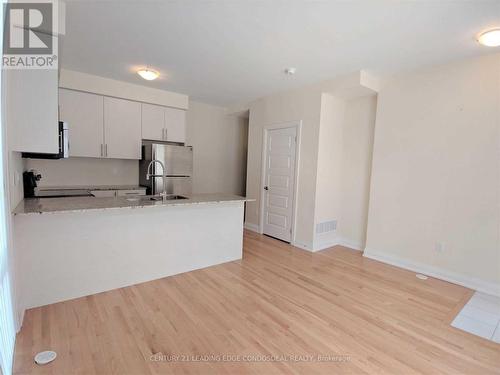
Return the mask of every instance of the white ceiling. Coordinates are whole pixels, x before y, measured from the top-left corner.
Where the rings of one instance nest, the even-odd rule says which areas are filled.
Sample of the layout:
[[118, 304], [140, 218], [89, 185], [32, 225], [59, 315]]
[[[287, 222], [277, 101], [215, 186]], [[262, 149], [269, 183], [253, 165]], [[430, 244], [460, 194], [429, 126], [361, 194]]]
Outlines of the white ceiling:
[[[480, 46], [474, 40], [475, 34], [489, 27], [500, 27], [500, 0], [450, 1], [446, 0], [410, 1], [355, 0], [347, 1], [262, 1], [226, 0], [208, 1], [183, 0], [177, 1], [81, 1], [69, 0], [66, 9], [66, 35], [63, 42], [61, 65], [65, 68], [187, 94], [194, 99], [214, 104], [227, 105], [241, 103], [276, 92], [363, 69], [383, 76], [465, 57], [500, 51]], [[161, 80], [146, 82], [134, 74], [134, 69], [146, 64], [158, 70], [162, 73]], [[297, 68], [296, 76], [287, 76], [281, 71], [290, 65]]]

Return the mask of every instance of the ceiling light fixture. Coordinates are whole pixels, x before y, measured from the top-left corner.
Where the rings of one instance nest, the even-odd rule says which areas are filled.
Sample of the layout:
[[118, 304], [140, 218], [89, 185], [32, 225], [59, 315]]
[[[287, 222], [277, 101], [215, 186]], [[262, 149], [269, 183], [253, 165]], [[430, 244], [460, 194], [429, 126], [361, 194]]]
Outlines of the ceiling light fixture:
[[141, 69], [136, 72], [143, 78], [143, 79], [151, 81], [152, 80], [156, 80], [154, 79], [158, 78], [159, 74], [158, 72], [150, 69]]
[[492, 29], [484, 32], [480, 34], [477, 38], [477, 41], [481, 44], [485, 46], [492, 47], [496, 47], [500, 46], [500, 28], [495, 28], [497, 29]]
[[291, 67], [284, 69], [284, 73], [287, 75], [294, 75], [296, 72], [296, 68], [292, 67]]

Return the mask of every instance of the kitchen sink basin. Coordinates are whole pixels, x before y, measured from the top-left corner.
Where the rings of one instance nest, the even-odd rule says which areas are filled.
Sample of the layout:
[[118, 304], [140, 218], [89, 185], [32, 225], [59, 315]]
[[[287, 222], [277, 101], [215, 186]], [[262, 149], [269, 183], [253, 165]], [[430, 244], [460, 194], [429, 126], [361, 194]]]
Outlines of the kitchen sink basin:
[[[129, 201], [156, 201], [161, 202], [164, 198], [160, 195], [148, 195], [144, 196], [137, 196], [125, 198]], [[188, 199], [188, 197], [180, 195], [173, 194], [169, 194], [166, 196], [166, 200], [170, 201], [171, 200], [177, 200]]]
[[[188, 197], [184, 197], [186, 196], [171, 194], [173, 195], [167, 195], [166, 200], [175, 200], [188, 199]], [[159, 200], [163, 199], [162, 198], [160, 195]]]
[[[154, 195], [152, 196], [141, 196], [141, 201], [149, 200], [156, 201], [162, 201], [163, 199], [163, 197], [159, 195]], [[188, 199], [188, 197], [180, 195], [173, 194], [169, 194], [166, 196], [166, 200], [175, 200]]]

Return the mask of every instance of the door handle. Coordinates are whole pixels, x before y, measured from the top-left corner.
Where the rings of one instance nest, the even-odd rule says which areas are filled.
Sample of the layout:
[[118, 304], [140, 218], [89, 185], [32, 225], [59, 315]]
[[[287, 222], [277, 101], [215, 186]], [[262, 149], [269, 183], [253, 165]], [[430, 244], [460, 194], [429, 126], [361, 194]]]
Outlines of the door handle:
[[269, 190], [268, 186], [264, 186], [264, 190], [267, 190], [265, 191]]

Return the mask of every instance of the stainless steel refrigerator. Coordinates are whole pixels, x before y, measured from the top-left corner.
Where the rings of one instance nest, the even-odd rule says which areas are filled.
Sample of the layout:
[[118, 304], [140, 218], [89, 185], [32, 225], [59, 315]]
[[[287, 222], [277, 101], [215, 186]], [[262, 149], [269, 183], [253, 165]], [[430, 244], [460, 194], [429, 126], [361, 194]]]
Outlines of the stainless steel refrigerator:
[[[147, 187], [147, 195], [156, 195], [163, 192], [163, 184], [162, 177], [157, 176], [164, 174], [166, 175], [166, 182], [167, 194], [174, 194], [188, 196], [192, 195], [193, 150], [191, 146], [182, 146], [156, 142], [143, 141], [142, 148], [142, 157], [139, 170], [140, 178], [140, 185]], [[161, 171], [161, 165], [155, 162], [152, 166], [151, 173], [156, 176], [146, 180], [147, 169], [150, 162], [155, 159], [161, 161], [165, 167], [165, 171]]]

